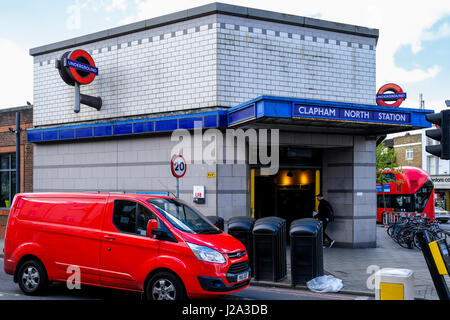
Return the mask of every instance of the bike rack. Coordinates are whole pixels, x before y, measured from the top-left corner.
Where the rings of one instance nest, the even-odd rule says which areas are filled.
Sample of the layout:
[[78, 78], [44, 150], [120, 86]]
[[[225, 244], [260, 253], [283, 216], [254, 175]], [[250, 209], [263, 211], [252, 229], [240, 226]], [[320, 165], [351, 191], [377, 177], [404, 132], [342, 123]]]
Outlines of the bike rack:
[[393, 223], [398, 222], [401, 218], [406, 217], [411, 217], [420, 216], [421, 218], [425, 217], [425, 213], [409, 212], [404, 212], [390, 211], [386, 211], [382, 213], [383, 219], [383, 223], [386, 227], [389, 223]]

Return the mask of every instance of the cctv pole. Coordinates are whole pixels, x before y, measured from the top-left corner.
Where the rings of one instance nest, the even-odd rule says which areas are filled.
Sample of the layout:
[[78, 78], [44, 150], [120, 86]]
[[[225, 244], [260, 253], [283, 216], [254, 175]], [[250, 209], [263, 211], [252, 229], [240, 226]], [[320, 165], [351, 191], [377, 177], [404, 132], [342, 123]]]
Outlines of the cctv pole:
[[20, 165], [20, 155], [21, 157], [20, 150], [20, 136], [21, 132], [20, 123], [20, 112], [16, 112], [16, 128], [15, 132], [16, 136], [16, 193], [20, 193], [20, 174], [21, 170]]

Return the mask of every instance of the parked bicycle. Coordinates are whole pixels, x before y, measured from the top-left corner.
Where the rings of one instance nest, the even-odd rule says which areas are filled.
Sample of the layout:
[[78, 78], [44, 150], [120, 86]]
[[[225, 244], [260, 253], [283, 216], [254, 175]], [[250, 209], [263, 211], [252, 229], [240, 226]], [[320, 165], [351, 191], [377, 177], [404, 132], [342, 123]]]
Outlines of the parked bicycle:
[[442, 229], [437, 221], [430, 219], [418, 214], [402, 213], [385, 213], [384, 220], [388, 235], [402, 247], [411, 249], [414, 247], [420, 249], [420, 244], [417, 238], [418, 231], [427, 230], [431, 238], [435, 240], [444, 238], [448, 244], [449, 243], [450, 237], [450, 231]]

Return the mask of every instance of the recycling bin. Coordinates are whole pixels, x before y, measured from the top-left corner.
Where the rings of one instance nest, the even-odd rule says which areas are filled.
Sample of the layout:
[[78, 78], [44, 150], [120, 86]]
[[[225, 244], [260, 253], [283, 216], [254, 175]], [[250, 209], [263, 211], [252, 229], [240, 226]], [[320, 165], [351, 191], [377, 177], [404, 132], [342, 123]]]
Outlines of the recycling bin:
[[[236, 216], [238, 217], [233, 217], [228, 220], [227, 225], [227, 232], [241, 242], [246, 248], [249, 259], [249, 265], [253, 266], [253, 239], [252, 232], [255, 221], [253, 218], [245, 216]], [[251, 270], [251, 275], [254, 276], [254, 268], [252, 267]]]
[[303, 219], [294, 220], [291, 224], [289, 233], [290, 237], [291, 267], [291, 282], [294, 287], [296, 284], [306, 285], [306, 282], [324, 274], [323, 259], [323, 229], [322, 222], [311, 218], [305, 218]]
[[214, 216], [206, 216], [210, 222], [223, 231], [224, 229], [224, 219], [222, 217]]
[[267, 217], [256, 220], [252, 231], [253, 237], [253, 256], [254, 276], [256, 280], [279, 281], [286, 277], [287, 272], [286, 251], [286, 220], [278, 217]]

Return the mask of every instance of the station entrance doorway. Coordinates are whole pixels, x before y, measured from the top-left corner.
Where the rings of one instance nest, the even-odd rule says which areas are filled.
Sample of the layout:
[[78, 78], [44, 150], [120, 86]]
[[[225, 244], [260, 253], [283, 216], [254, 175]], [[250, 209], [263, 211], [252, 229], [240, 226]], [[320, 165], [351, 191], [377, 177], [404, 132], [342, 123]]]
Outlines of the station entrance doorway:
[[293, 220], [303, 218], [312, 217], [313, 211], [317, 211], [318, 203], [315, 196], [320, 192], [322, 153], [320, 149], [280, 147], [280, 169], [275, 175], [261, 175], [259, 168], [251, 168], [251, 205], [253, 217], [257, 219], [269, 216], [277, 216], [286, 219], [288, 227]]

